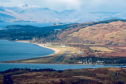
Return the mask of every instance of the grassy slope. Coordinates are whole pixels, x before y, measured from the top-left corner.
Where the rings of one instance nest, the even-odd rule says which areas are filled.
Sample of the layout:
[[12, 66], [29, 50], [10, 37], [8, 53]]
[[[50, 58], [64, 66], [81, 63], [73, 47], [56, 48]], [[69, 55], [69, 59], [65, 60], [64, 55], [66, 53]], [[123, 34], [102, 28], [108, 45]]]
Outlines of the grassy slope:
[[84, 41], [88, 41], [89, 43], [93, 42], [91, 43], [107, 44], [126, 44], [125, 39], [126, 41], [125, 36], [126, 38], [126, 22], [118, 21], [117, 22], [113, 22], [105, 24], [99, 24], [92, 26], [91, 26], [84, 28], [81, 29], [77, 32], [75, 32], [69, 35], [71, 37], [75, 37], [80, 39]]
[[82, 43], [91, 44], [106, 45], [104, 44], [115, 45], [122, 44], [122, 45], [124, 44], [125, 46], [126, 42], [125, 43], [126, 38], [125, 40], [126, 34], [126, 21], [120, 20], [111, 20], [113, 21], [109, 20], [111, 21], [106, 21], [96, 22], [95, 24], [95, 22], [84, 24], [77, 24], [75, 25], [77, 26], [73, 25], [69, 28], [65, 30], [58, 34], [58, 38], [62, 40], [63, 42], [70, 43]]

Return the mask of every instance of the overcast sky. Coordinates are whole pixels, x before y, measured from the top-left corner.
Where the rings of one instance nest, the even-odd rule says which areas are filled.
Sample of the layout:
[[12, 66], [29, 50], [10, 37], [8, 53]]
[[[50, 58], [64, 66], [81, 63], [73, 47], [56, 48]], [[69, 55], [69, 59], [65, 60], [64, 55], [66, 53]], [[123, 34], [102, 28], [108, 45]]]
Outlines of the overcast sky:
[[0, 6], [9, 7], [23, 7], [27, 4], [29, 8], [32, 7], [48, 8], [58, 11], [69, 10], [73, 10], [90, 11], [88, 12], [93, 11], [97, 11], [97, 12], [101, 11], [105, 12], [103, 11], [108, 12], [110, 11], [115, 12], [120, 12], [125, 11], [126, 7], [126, 0], [0, 0]]

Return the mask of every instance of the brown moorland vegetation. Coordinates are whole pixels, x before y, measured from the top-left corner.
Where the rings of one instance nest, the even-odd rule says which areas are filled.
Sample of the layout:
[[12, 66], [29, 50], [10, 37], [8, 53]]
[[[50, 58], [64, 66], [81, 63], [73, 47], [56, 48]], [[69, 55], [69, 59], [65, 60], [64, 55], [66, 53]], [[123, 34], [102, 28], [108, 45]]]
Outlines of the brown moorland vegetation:
[[65, 42], [72, 43], [82, 43], [93, 44], [110, 45], [125, 45], [126, 43], [125, 44], [126, 38], [125, 40], [126, 34], [126, 22], [122, 21], [113, 21], [115, 22], [105, 23], [100, 23], [95, 25], [84, 27], [78, 28], [80, 27], [72, 28], [74, 29], [63, 31], [60, 35], [59, 33], [59, 38], [64, 40]]
[[85, 69], [73, 70], [57, 71], [49, 69], [43, 70], [28, 70], [22, 69], [10, 70], [3, 72], [0, 73], [1, 77], [0, 75], [0, 84], [125, 84], [126, 82], [126, 69], [124, 68], [100, 68], [96, 69]]

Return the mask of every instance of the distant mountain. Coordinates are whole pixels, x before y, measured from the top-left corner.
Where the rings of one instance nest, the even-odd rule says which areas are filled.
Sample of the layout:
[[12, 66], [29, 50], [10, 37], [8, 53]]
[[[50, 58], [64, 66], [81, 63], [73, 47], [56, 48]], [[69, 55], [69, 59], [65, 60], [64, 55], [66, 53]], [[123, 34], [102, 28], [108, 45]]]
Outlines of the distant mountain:
[[5, 8], [1, 7], [0, 8], [0, 21], [5, 22], [11, 22], [15, 20], [16, 19], [15, 16], [13, 16], [10, 14], [6, 12]]
[[3, 22], [1, 19], [0, 22]]
[[0, 21], [5, 22], [9, 22], [14, 20], [15, 18], [15, 17], [2, 13], [0, 13]]
[[[82, 23], [86, 22], [95, 21], [105, 20], [113, 18], [125, 18], [125, 14], [121, 14], [118, 12], [99, 12], [101, 11], [95, 12], [89, 12], [87, 13], [82, 11], [76, 10], [69, 10], [59, 11], [61, 12], [57, 11], [47, 8], [36, 8], [38, 7], [28, 8], [30, 7], [26, 4], [25, 4], [21, 7], [0, 7], [0, 13], [14, 17], [15, 18], [8, 18], [8, 20], [13, 22], [14, 21], [27, 21], [45, 23], [78, 23], [82, 22]], [[0, 19], [1, 17], [4, 22], [4, 17], [3, 19], [1, 15], [0, 17]], [[6, 23], [6, 18], [5, 21]]]
[[4, 22], [4, 18], [5, 18], [5, 22], [6, 22], [6, 18], [10, 20], [10, 17], [4, 17], [6, 15], [13, 17], [15, 18], [11, 18], [12, 20], [10, 21], [21, 21], [19, 20], [23, 21], [40, 22], [47, 23], [51, 22], [49, 23], [56, 23], [60, 22], [58, 23], [62, 22], [67, 23], [72, 22], [72, 19], [71, 21], [67, 18], [74, 12], [76, 11], [72, 10], [68, 10], [61, 12], [57, 12], [57, 11], [46, 8], [15, 8], [13, 7], [3, 8], [4, 7], [0, 8], [0, 13], [4, 15], [1, 15], [0, 17], [0, 19], [1, 17]]
[[3, 7], [0, 7], [0, 11], [5, 11]]

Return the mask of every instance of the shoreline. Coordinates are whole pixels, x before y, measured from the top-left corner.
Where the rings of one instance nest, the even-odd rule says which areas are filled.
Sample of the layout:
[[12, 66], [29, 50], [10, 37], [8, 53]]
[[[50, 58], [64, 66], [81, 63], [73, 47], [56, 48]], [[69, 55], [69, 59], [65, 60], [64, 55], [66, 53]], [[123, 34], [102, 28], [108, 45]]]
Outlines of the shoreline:
[[36, 43], [32, 43], [41, 47], [42, 47], [53, 50], [55, 52], [52, 54], [46, 56], [49, 56], [54, 55], [58, 53], [59, 53], [60, 49], [59, 51], [58, 49], [46, 46], [46, 44]]
[[[52, 65], [81, 65], [86, 66], [84, 65], [89, 66], [98, 66], [96, 65], [100, 66], [103, 65], [101, 66], [126, 66], [125, 64], [58, 64], [46, 63], [22, 63], [24, 62], [18, 63], [4, 63], [0, 62], [0, 64], [36, 64], [49, 65], [47, 64]], [[126, 68], [126, 67], [125, 67], [125, 68]]]
[[[42, 57], [54, 55], [58, 53], [59, 53], [60, 49], [59, 51], [58, 49], [46, 46], [46, 44], [38, 43], [36, 42], [34, 43], [30, 41], [20, 40], [18, 40], [14, 42], [18, 42], [29, 43], [31, 43], [40, 47], [46, 48], [51, 50], [55, 52], [54, 53], [47, 55], [42, 56]], [[41, 56], [40, 55], [40, 57], [41, 57]]]

